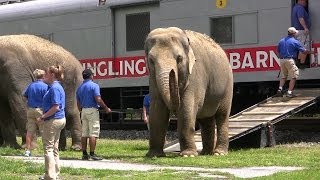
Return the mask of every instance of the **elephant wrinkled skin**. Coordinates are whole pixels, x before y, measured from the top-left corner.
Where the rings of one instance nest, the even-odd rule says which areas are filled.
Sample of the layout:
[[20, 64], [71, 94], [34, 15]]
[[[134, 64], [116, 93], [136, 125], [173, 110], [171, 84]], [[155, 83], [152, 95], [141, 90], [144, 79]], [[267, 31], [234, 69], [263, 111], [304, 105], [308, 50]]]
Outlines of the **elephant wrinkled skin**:
[[[196, 121], [199, 122], [201, 130], [203, 147], [201, 154], [210, 155], [223, 155], [228, 153], [229, 140], [228, 136], [229, 116], [231, 108], [233, 92], [233, 79], [232, 70], [227, 57], [222, 48], [208, 36], [189, 30], [184, 30], [174, 27], [168, 28], [159, 28], [151, 31], [147, 37], [145, 44], [146, 59], [149, 71], [149, 81], [151, 101], [149, 121], [150, 125], [150, 133], [148, 157], [161, 156], [165, 156], [163, 150], [170, 112], [173, 112], [177, 117], [177, 124], [180, 147], [182, 156], [194, 156], [198, 154], [195, 144], [194, 134]], [[217, 131], [216, 141], [215, 139], [215, 127]]]
[[[64, 69], [64, 80], [62, 83], [66, 93], [66, 112], [67, 124], [71, 126], [72, 146], [74, 148], [81, 148], [81, 128], [79, 111], [78, 111], [75, 98], [75, 93], [76, 89], [82, 80], [82, 67], [80, 63], [71, 53], [59, 46], [51, 42], [33, 35], [9, 35], [7, 36], [0, 36], [0, 82], [0, 131], [1, 129], [0, 145], [7, 145], [17, 148], [21, 147], [17, 143], [15, 130], [17, 129], [23, 138], [23, 143], [25, 142], [26, 124], [26, 111], [27, 106], [26, 101], [23, 96], [23, 92], [27, 85], [35, 79], [32, 73], [35, 69], [45, 69], [52, 65], [62, 65]], [[61, 143], [59, 148], [64, 150], [66, 141], [65, 134], [61, 133]]]

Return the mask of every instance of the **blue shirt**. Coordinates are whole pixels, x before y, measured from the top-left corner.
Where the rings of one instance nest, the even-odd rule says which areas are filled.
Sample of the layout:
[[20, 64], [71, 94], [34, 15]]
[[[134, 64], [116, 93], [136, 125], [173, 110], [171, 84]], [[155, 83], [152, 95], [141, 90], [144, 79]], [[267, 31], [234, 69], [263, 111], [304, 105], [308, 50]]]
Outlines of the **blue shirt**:
[[146, 95], [145, 96], [143, 102], [143, 106], [147, 107], [146, 108], [146, 114], [148, 115], [149, 114], [150, 102], [150, 95], [148, 94]]
[[65, 92], [63, 88], [59, 82], [58, 81], [54, 81], [53, 83], [49, 85], [49, 88], [43, 98], [43, 110], [45, 114], [53, 105], [58, 105], [59, 107], [59, 109], [55, 114], [51, 116], [46, 118], [45, 120], [54, 119], [61, 119], [65, 117]]
[[296, 4], [292, 10], [291, 21], [292, 26], [294, 27], [298, 30], [304, 30], [303, 26], [300, 24], [299, 19], [300, 18], [304, 18], [304, 20], [308, 29], [310, 29], [311, 25], [311, 22], [310, 17], [308, 13], [304, 7], [305, 6], [299, 5], [301, 4]]
[[281, 59], [288, 58], [292, 58], [296, 59], [299, 51], [302, 52], [306, 51], [306, 50], [298, 40], [297, 40], [292, 36], [288, 36], [286, 37], [281, 39], [279, 42], [277, 49]]
[[77, 100], [80, 104], [81, 108], [93, 108], [91, 107], [98, 108], [99, 106], [94, 98], [97, 96], [101, 96], [100, 94], [100, 90], [99, 85], [95, 83], [90, 79], [86, 80], [84, 80], [77, 90], [76, 94]]
[[48, 88], [48, 85], [46, 84], [41, 80], [37, 80], [33, 82], [25, 89], [24, 95], [28, 100], [27, 104], [28, 104], [29, 107], [34, 108], [38, 108], [42, 107], [42, 105], [43, 97], [46, 92]]

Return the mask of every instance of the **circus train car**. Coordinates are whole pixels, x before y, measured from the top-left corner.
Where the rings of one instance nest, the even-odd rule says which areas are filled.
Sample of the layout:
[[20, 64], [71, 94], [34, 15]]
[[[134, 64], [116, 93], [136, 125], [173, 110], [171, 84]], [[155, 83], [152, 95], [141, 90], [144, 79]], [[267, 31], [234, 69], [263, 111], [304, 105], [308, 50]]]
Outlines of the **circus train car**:
[[[84, 68], [91, 68], [94, 73], [94, 80], [100, 85], [102, 97], [115, 112], [107, 116], [102, 113], [102, 118], [108, 119], [108, 124], [117, 126], [132, 122], [141, 123], [141, 110], [143, 97], [148, 91], [148, 71], [146, 66], [143, 47], [145, 38], [150, 31], [158, 27], [166, 27], [175, 26], [200, 32], [209, 35], [225, 49], [232, 67], [234, 76], [234, 100], [232, 114], [274, 94], [278, 86], [279, 64], [279, 59], [276, 54], [276, 47], [279, 40], [287, 34], [287, 30], [291, 25], [291, 10], [296, 1], [292, 0], [248, 0], [244, 1], [232, 0], [204, 0], [198, 1], [188, 0], [80, 0], [36, 0], [24, 2], [0, 5], [0, 35], [21, 34], [34, 34], [58, 44], [70, 51], [79, 59]], [[309, 56], [307, 61], [308, 67], [301, 71], [297, 86], [303, 86], [314, 87], [319, 86], [320, 80], [319, 57], [315, 54]], [[320, 7], [320, 0], [309, 0], [307, 8], [311, 16], [312, 26], [310, 30], [312, 39], [311, 43], [313, 50], [317, 52], [320, 47], [320, 20], [320, 11], [315, 10]]]

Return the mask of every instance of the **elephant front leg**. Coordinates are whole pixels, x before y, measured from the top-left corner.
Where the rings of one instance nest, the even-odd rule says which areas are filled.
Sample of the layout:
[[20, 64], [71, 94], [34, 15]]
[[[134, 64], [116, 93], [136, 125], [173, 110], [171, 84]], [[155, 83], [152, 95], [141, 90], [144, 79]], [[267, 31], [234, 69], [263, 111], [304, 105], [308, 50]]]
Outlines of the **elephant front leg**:
[[11, 122], [5, 126], [2, 126], [1, 124], [1, 131], [4, 142], [3, 146], [8, 146], [16, 149], [20, 149], [21, 147], [17, 142], [15, 131], [16, 129], [13, 122]]
[[200, 119], [198, 121], [200, 124], [201, 128], [201, 132], [203, 148], [200, 154], [203, 155], [212, 155], [214, 154], [215, 136], [215, 122], [213, 117], [210, 118]]
[[165, 138], [169, 120], [169, 111], [163, 102], [155, 102], [151, 101], [151, 104], [149, 118], [150, 135], [149, 142], [149, 150], [147, 154], [145, 155], [148, 157], [161, 157], [165, 156], [163, 149], [165, 141]]
[[188, 103], [188, 104], [182, 103], [180, 109], [178, 113], [178, 122], [177, 127], [178, 125], [178, 131], [180, 147], [180, 155], [183, 156], [196, 156], [198, 155], [194, 137], [195, 133], [195, 115], [194, 111], [192, 107], [194, 107]]
[[[12, 115], [8, 105], [6, 104], [1, 104], [2, 106], [2, 108], [0, 108], [0, 123], [2, 142], [3, 142], [2, 145], [12, 147], [16, 149], [20, 149], [22, 147], [17, 143], [16, 134], [16, 126], [14, 122], [14, 118]], [[20, 131], [22, 137], [25, 139], [25, 134]], [[21, 111], [20, 114], [22, 114]], [[24, 122], [19, 122], [22, 123]]]

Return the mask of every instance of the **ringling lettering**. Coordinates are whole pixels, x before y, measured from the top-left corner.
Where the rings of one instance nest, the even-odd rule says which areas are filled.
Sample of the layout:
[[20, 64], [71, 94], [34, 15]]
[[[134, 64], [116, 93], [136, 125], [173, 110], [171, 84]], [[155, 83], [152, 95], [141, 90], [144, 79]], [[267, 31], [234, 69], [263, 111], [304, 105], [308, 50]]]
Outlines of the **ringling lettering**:
[[112, 58], [92, 59], [80, 60], [84, 69], [89, 68], [93, 71], [95, 80], [96, 79], [105, 79], [114, 78], [137, 77], [146, 76], [148, 75], [146, 66], [144, 58], [144, 56], [138, 56], [138, 57], [116, 58]]
[[[235, 49], [229, 49], [225, 50], [234, 73], [245, 72], [272, 71], [276, 71], [280, 70], [280, 60], [277, 56], [276, 51], [276, 46], [269, 46], [265, 47], [259, 47]], [[80, 60], [84, 68], [91, 68], [94, 73], [95, 79], [123, 78], [127, 78], [147, 76], [148, 74], [147, 70], [144, 56], [138, 56], [134, 57], [110, 58], [91, 59]], [[315, 55], [311, 54], [311, 67], [320, 67], [320, 58], [317, 54], [320, 50], [320, 44], [313, 44], [313, 49], [316, 53]]]

